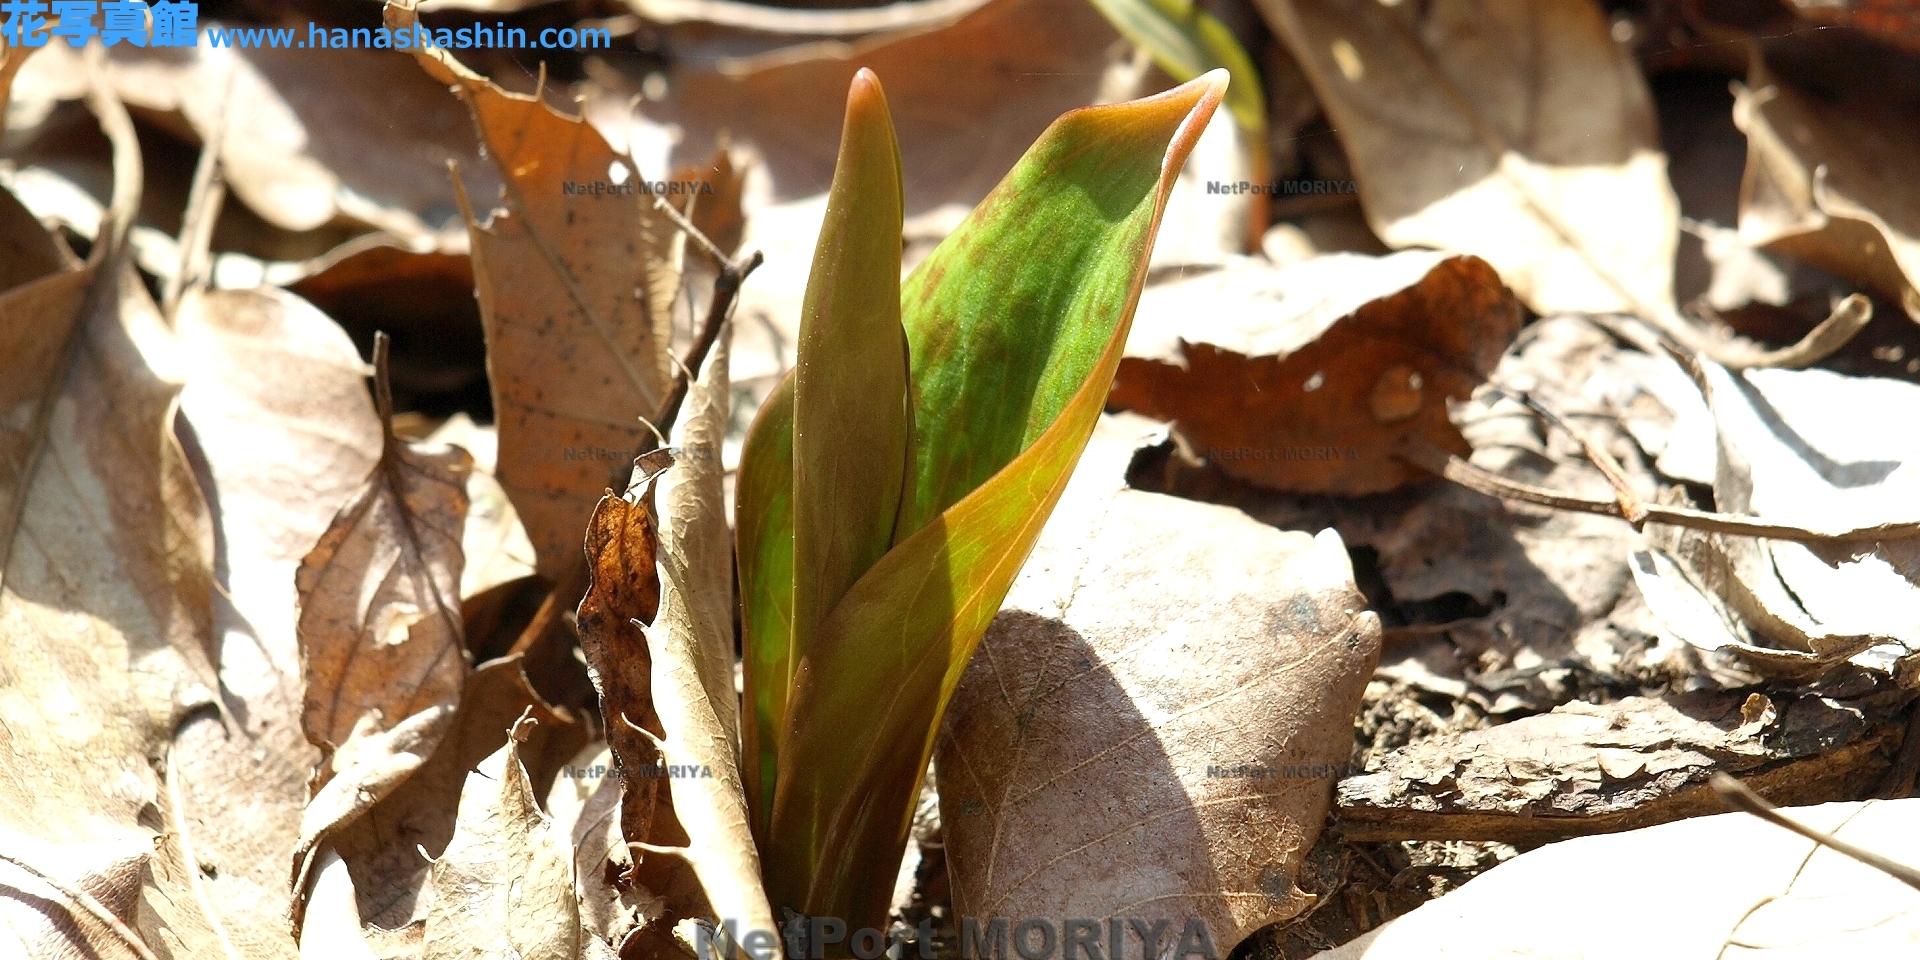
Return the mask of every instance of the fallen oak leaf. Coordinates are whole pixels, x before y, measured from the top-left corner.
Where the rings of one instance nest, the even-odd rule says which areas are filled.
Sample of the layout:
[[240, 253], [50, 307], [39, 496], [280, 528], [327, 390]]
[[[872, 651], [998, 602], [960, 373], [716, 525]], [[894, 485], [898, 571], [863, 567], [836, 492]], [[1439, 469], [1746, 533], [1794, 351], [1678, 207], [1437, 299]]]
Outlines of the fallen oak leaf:
[[[1462, 400], [1493, 370], [1520, 327], [1520, 306], [1488, 264], [1478, 258], [1410, 250], [1382, 258], [1342, 254], [1309, 259], [1278, 271], [1247, 265], [1147, 289], [1109, 404], [1175, 423], [1174, 432], [1195, 456], [1203, 456], [1231, 476], [1270, 488], [1306, 492], [1375, 493], [1424, 478], [1425, 473], [1393, 456], [1409, 436], [1461, 455], [1470, 449], [1448, 417], [1446, 400]], [[1215, 304], [1195, 318], [1194, 298]]]
[[[468, 225], [500, 438], [497, 477], [514, 502], [533, 542], [541, 576], [562, 583], [577, 564], [581, 534], [608, 479], [607, 466], [593, 451], [641, 451], [652, 436], [638, 418], [656, 416], [669, 389], [672, 305], [680, 284], [679, 235], [670, 219], [652, 207], [653, 195], [636, 190], [577, 195], [575, 185], [605, 182], [616, 167], [635, 179], [640, 172], [585, 121], [556, 112], [540, 97], [511, 93], [461, 65], [442, 49], [416, 50], [416, 59], [431, 77], [454, 86], [466, 101], [489, 157], [502, 174], [506, 207], [481, 221], [455, 171], [455, 191]], [[410, 31], [418, 24], [412, 4], [388, 3], [386, 25]]]
[[384, 336], [376, 340], [376, 394], [384, 438], [381, 457], [355, 498], [340, 509], [329, 528], [301, 563], [295, 579], [300, 597], [298, 632], [306, 696], [300, 724], [309, 741], [323, 753], [314, 775], [294, 862], [296, 910], [316, 853], [328, 834], [377, 803], [432, 755], [455, 713], [469, 669], [460, 616], [461, 533], [468, 505], [465, 485], [473, 458], [458, 447], [427, 447], [403, 442], [393, 433]]
[[[1091, 917], [1103, 950], [1110, 926], [1131, 926], [1116, 956], [1224, 955], [1256, 928], [1295, 916], [1311, 901], [1294, 883], [1330, 806], [1334, 776], [1351, 755], [1353, 717], [1380, 650], [1380, 624], [1358, 592], [1339, 535], [1277, 531], [1232, 509], [1118, 488], [1133, 447], [1114, 418], [1107, 418], [954, 696], [937, 755], [942, 822], [957, 915], [977, 930], [1011, 917], [1017, 947], [1031, 948], [1018, 931], [1037, 918], [1068, 934]], [[1150, 931], [1165, 931], [1158, 950], [1140, 942]]]

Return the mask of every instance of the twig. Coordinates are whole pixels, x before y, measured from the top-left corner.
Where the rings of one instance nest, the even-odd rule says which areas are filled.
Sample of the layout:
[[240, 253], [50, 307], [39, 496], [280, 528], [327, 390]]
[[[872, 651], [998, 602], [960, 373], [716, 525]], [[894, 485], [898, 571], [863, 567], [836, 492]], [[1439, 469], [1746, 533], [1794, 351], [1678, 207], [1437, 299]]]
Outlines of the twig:
[[[714, 282], [714, 292], [704, 324], [688, 353], [683, 369], [677, 371], [672, 385], [653, 422], [661, 434], [670, 432], [690, 387], [693, 378], [704, 363], [723, 326], [730, 315], [741, 283], [765, 261], [762, 254], [757, 250], [748, 258], [740, 262], [722, 257], [720, 272]], [[695, 230], [690, 235], [695, 236], [715, 254], [719, 250]], [[685, 228], [692, 229], [690, 222]]]
[[[1835, 530], [1821, 530], [1769, 521], [1750, 516], [1740, 516], [1646, 503], [1644, 521], [1726, 534], [1792, 541], [1881, 541], [1920, 537], [1920, 522], [1905, 522]], [[1462, 486], [1489, 496], [1564, 510], [1626, 518], [1618, 501], [1578, 497], [1508, 479], [1416, 439], [1402, 448], [1398, 455], [1403, 459]]]
[[1647, 509], [1631, 486], [1623, 468], [1607, 450], [1582, 431], [1578, 430], [1555, 412], [1524, 391], [1513, 391], [1497, 384], [1491, 384], [1493, 389], [1522, 403], [1544, 420], [1563, 431], [1580, 444], [1586, 457], [1603, 475], [1613, 490], [1622, 516], [1638, 530], [1643, 526], [1647, 516]]
[[225, 94], [194, 171], [179, 239], [174, 275], [166, 279], [162, 294], [161, 305], [163, 315], [171, 320], [176, 312], [180, 298], [189, 287], [205, 281], [212, 234], [225, 198], [225, 185], [221, 170], [220, 153], [224, 143], [232, 95], [234, 69], [228, 68]]
[[41, 871], [27, 862], [4, 852], [0, 852], [0, 862], [5, 862], [33, 876], [83, 908], [91, 916], [105, 925], [141, 960], [159, 960], [138, 936], [93, 896], [78, 888], [69, 885]]
[[1715, 773], [1709, 783], [1731, 809], [1748, 813], [1883, 872], [1909, 886], [1920, 891], [1920, 871], [1827, 833], [1804, 825], [1781, 814], [1777, 808], [1739, 781], [1725, 773]]

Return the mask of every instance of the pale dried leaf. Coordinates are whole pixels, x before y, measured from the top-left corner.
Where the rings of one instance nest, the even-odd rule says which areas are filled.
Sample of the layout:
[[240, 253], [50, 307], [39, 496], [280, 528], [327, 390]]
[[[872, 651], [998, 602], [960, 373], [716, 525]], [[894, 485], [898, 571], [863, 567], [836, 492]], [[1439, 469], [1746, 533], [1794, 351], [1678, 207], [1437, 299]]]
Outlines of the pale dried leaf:
[[1864, 285], [1920, 317], [1920, 305], [1911, 292], [1920, 273], [1920, 196], [1913, 188], [1920, 180], [1920, 163], [1909, 148], [1915, 118], [1889, 100], [1884, 89], [1847, 90], [1837, 102], [1819, 100], [1774, 77], [1763, 62], [1757, 60], [1745, 87], [1738, 89], [1733, 118], [1748, 138], [1747, 168], [1742, 182], [1739, 221], [1740, 239], [1755, 246], [1767, 245]]
[[462, 792], [455, 835], [429, 872], [431, 900], [426, 920], [422, 960], [492, 960], [503, 955], [525, 960], [575, 960], [581, 949], [581, 932], [566, 838], [540, 810], [516, 748], [534, 722], [523, 718], [510, 730], [506, 744], [469, 774]]
[[[1920, 892], [1874, 869], [1747, 814], [1735, 813], [1673, 822], [1626, 833], [1569, 840], [1523, 854], [1361, 939], [1314, 956], [1316, 960], [1428, 960], [1440, 943], [1463, 956], [1569, 960], [1635, 960], [1651, 956], [1681, 960], [1816, 960], [1843, 957], [1907, 957], [1920, 945]], [[1920, 799], [1834, 804], [1783, 810], [1790, 818], [1904, 863], [1920, 863], [1920, 835], [1909, 829]]]
[[1481, 256], [1535, 311], [1672, 312], [1673, 261], [1678, 239], [1678, 208], [1660, 151], [1651, 96], [1628, 48], [1612, 40], [1603, 10], [1586, 0], [1447, 0], [1425, 5], [1390, 5], [1369, 0], [1302, 3], [1291, 0], [1257, 0], [1259, 8], [1305, 70], [1352, 164], [1369, 224], [1390, 247], [1428, 246]]
[[286, 913], [286, 867], [298, 843], [300, 812], [308, 800], [307, 779], [320, 756], [300, 733], [304, 695], [296, 630], [296, 570], [340, 508], [362, 484], [380, 455], [381, 430], [365, 387], [365, 368], [343, 330], [311, 306], [283, 290], [188, 291], [175, 311], [175, 326], [196, 364], [181, 398], [182, 434], [191, 437], [199, 482], [216, 522], [214, 629], [219, 645], [221, 686], [243, 706], [244, 727], [228, 731], [215, 715], [198, 715], [176, 733], [168, 771], [182, 807], [176, 827], [212, 875], [206, 881], [216, 911], [258, 900], [273, 914]]
[[534, 549], [507, 493], [493, 474], [497, 464], [498, 434], [494, 427], [478, 425], [463, 411], [450, 418], [426, 438], [426, 442], [460, 446], [474, 455], [476, 467], [468, 477], [467, 492], [470, 505], [462, 536], [462, 550], [466, 559], [461, 578], [461, 598], [469, 599], [492, 588], [534, 574]]
[[[1633, 569], [1670, 631], [1704, 649], [1725, 649], [1766, 675], [1806, 678], [1845, 660], [1899, 675], [1903, 683], [1916, 681], [1913, 656], [1920, 646], [1912, 611], [1920, 601], [1920, 540], [1904, 539], [1864, 543], [1789, 542], [1674, 529], [1661, 542], [1668, 555], [1648, 554]], [[1736, 372], [1702, 361], [1718, 454], [1714, 491], [1717, 509], [1823, 530], [1908, 520], [1920, 498], [1920, 445], [1909, 433], [1886, 426], [1920, 417], [1920, 387], [1903, 381], [1842, 375], [1824, 370], [1754, 370]]]
[[733, 680], [732, 582], [720, 456], [728, 419], [728, 335], [725, 327], [690, 393], [675, 437], [680, 452], [676, 463], [659, 482], [659, 611], [645, 635], [652, 655], [651, 696], [664, 736], [657, 745], [666, 767], [698, 770], [700, 775], [667, 777], [672, 809], [688, 840], [683, 857], [698, 879], [717, 919], [737, 919], [739, 931], [776, 930], [760, 877], [759, 857], [750, 828], [739, 760], [739, 703]]
[[[1379, 653], [1379, 622], [1354, 586], [1350, 564], [1338, 535], [1277, 531], [1228, 508], [1116, 488], [1133, 444], [1111, 442], [1111, 420], [1104, 424], [955, 694], [938, 753], [942, 823], [958, 916], [1051, 919], [1118, 917], [1170, 923], [1161, 952], [1201, 926], [1220, 957], [1260, 926], [1293, 917], [1311, 901], [1294, 882], [1330, 806], [1334, 769], [1350, 756], [1354, 712]], [[1129, 932], [1124, 956], [1141, 957], [1142, 941]]]
[[544, 790], [565, 761], [576, 754], [587, 738], [581, 725], [544, 703], [528, 684], [519, 655], [482, 663], [467, 681], [457, 710], [433, 753], [390, 794], [328, 835], [324, 840], [348, 865], [365, 936], [383, 956], [397, 940], [403, 946], [408, 936], [416, 936], [428, 905], [424, 892], [431, 860], [443, 852], [454, 833], [457, 810], [465, 781], [474, 766], [501, 748], [510, 725], [529, 711], [537, 723], [519, 749], [535, 791]]
[[[186, 49], [139, 48], [122, 42], [108, 49], [106, 77], [121, 97], [186, 140], [205, 142], [224, 128], [220, 156], [223, 176], [236, 197], [269, 223], [289, 231], [312, 231], [340, 218], [371, 225], [423, 250], [449, 239], [462, 242], [458, 207], [445, 173], [449, 159], [475, 169], [476, 188], [492, 192], [499, 180], [486, 170], [466, 110], [446, 89], [391, 52], [355, 49], [241, 49], [205, 43]], [[82, 52], [54, 42], [31, 68], [33, 83], [43, 91], [69, 100], [84, 95]], [[305, 42], [307, 23], [294, 26], [297, 41]], [[230, 25], [202, 19], [201, 29]]]

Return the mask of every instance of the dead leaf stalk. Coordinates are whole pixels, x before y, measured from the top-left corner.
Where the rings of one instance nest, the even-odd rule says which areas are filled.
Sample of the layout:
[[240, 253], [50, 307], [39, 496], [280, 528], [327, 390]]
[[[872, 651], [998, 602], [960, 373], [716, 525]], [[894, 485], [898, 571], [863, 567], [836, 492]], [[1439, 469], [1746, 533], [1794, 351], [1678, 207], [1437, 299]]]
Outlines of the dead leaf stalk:
[[1880, 871], [1920, 891], [1920, 871], [1874, 852], [1857, 846], [1830, 834], [1804, 825], [1781, 814], [1778, 809], [1738, 780], [1724, 773], [1715, 773], [1709, 782], [1725, 804], [1734, 810], [1748, 813]]
[[[1627, 519], [1618, 500], [1579, 497], [1511, 480], [1474, 465], [1459, 456], [1416, 440], [1404, 447], [1399, 455], [1405, 460], [1464, 487], [1497, 498], [1559, 509]], [[1920, 536], [1920, 522], [1904, 522], [1828, 531], [1769, 521], [1750, 516], [1738, 516], [1656, 504], [1645, 504], [1642, 523], [1653, 522], [1732, 535], [1805, 542], [1884, 541]]]

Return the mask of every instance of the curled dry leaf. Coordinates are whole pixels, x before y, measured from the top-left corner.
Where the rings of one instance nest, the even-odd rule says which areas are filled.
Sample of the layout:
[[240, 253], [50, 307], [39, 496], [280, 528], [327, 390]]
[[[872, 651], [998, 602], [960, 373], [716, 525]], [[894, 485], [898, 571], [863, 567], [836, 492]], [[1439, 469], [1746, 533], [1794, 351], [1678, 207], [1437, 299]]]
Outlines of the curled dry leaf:
[[[1920, 892], [1879, 871], [1745, 813], [1732, 813], [1665, 824], [1621, 834], [1573, 839], [1522, 854], [1438, 899], [1349, 944], [1315, 955], [1316, 960], [1428, 960], [1439, 943], [1463, 956], [1611, 960], [1656, 956], [1678, 960], [1820, 960], [1839, 957], [1908, 956], [1920, 939]], [[1920, 835], [1910, 829], [1920, 799], [1836, 804], [1782, 810], [1795, 820], [1906, 864], [1920, 863]]]
[[[1668, 527], [1659, 547], [1635, 554], [1631, 568], [1650, 604], [1673, 634], [1704, 649], [1725, 650], [1764, 675], [1806, 678], [1846, 660], [1895, 675], [1906, 686], [1920, 681], [1915, 655], [1920, 646], [1912, 611], [1920, 601], [1920, 539], [1857, 542], [1791, 542]], [[1888, 427], [1920, 418], [1920, 387], [1904, 381], [1847, 376], [1823, 370], [1754, 370], [1735, 372], [1702, 361], [1702, 376], [1718, 444], [1714, 494], [1716, 509], [1814, 529], [1845, 529], [1911, 519], [1920, 496], [1920, 443], [1908, 432]]]
[[[600, 690], [602, 713], [609, 718], [609, 741], [624, 778], [621, 821], [627, 840], [661, 845], [654, 837], [674, 836], [673, 851], [645, 851], [644, 857], [670, 856], [690, 866], [704, 895], [708, 919], [735, 920], [740, 931], [776, 930], [760, 880], [759, 859], [748, 824], [744, 789], [739, 772], [739, 707], [733, 681], [732, 575], [720, 453], [728, 419], [728, 332], [724, 326], [697, 382], [690, 389], [683, 417], [674, 434], [678, 458], [650, 492], [658, 505], [657, 520], [643, 505], [609, 494], [599, 506], [588, 541], [595, 576], [579, 612], [584, 646]], [[642, 631], [634, 623], [650, 602], [658, 604], [650, 625]], [[662, 765], [666, 771], [693, 771], [692, 775], [645, 776]]]
[[195, 372], [181, 396], [182, 434], [191, 438], [198, 479], [216, 525], [214, 622], [222, 686], [240, 705], [244, 726], [229, 731], [214, 714], [199, 714], [177, 730], [168, 771], [181, 809], [180, 831], [191, 840], [197, 860], [213, 869], [206, 881], [215, 910], [260, 899], [277, 915], [287, 911], [286, 868], [298, 841], [300, 812], [308, 800], [307, 779], [320, 756], [300, 733], [304, 698], [296, 623], [296, 570], [342, 506], [365, 481], [381, 452], [381, 429], [365, 388], [364, 365], [344, 332], [311, 306], [283, 290], [263, 289], [210, 292], [190, 290], [179, 303], [173, 320], [185, 346], [196, 359]]
[[454, 715], [469, 668], [460, 612], [461, 536], [468, 506], [466, 488], [472, 457], [460, 448], [405, 443], [393, 435], [389, 418], [382, 453], [370, 475], [301, 563], [295, 578], [300, 599], [298, 630], [306, 694], [301, 723], [308, 740], [323, 752], [312, 782], [313, 797], [303, 818], [293, 888], [301, 892], [319, 846], [329, 833], [389, 793], [433, 753]]
[[535, 722], [524, 718], [515, 722], [504, 745], [469, 774], [461, 794], [456, 829], [443, 854], [434, 861], [429, 877], [430, 900], [424, 930], [422, 960], [489, 960], [504, 955], [526, 960], [576, 960], [581, 951], [581, 931], [568, 840], [539, 809], [517, 749]]
[[1733, 773], [1777, 803], [1807, 804], [1866, 794], [1888, 766], [1888, 753], [1898, 729], [1888, 705], [1873, 707], [1810, 696], [1775, 696], [1714, 691], [1664, 698], [1631, 697], [1600, 706], [1576, 700], [1552, 711], [1476, 731], [1436, 736], [1387, 755], [1376, 770], [1340, 781], [1337, 797], [1341, 835], [1354, 840], [1420, 839], [1489, 840], [1528, 845], [1592, 833], [1616, 832], [1725, 810], [1706, 782], [1714, 772]]
[[[466, 413], [458, 413], [437, 427], [426, 442], [459, 446], [473, 454], [476, 464], [468, 479], [469, 510], [461, 539], [465, 561], [461, 578], [461, 596], [465, 601], [494, 588], [533, 575], [535, 559], [531, 542], [510, 499], [493, 474], [497, 457], [498, 435], [496, 428], [477, 425]], [[470, 603], [463, 608], [470, 623], [474, 616]]]
[[[1360, 494], [1387, 490], [1427, 475], [1393, 455], [1410, 437], [1466, 455], [1470, 449], [1448, 418], [1446, 400], [1463, 400], [1494, 367], [1520, 327], [1520, 306], [1488, 265], [1477, 258], [1411, 251], [1382, 258], [1342, 254], [1316, 258], [1279, 270], [1243, 266], [1151, 288], [1144, 295], [1110, 403], [1175, 423], [1175, 433], [1195, 455], [1203, 455], [1231, 476], [1283, 490]], [[1195, 298], [1210, 305], [1196, 311]]]
[[[562, 766], [587, 740], [581, 725], [541, 700], [528, 684], [519, 655], [481, 663], [466, 683], [457, 712], [432, 755], [391, 793], [328, 835], [315, 862], [331, 850], [346, 862], [365, 938], [377, 943], [417, 936], [429, 905], [424, 893], [432, 861], [440, 856], [454, 834], [457, 810], [465, 781], [475, 766], [504, 745], [508, 729], [525, 714], [537, 721], [518, 748], [534, 792], [545, 792]], [[325, 918], [309, 914], [296, 917], [308, 924], [327, 922], [328, 930], [311, 932], [303, 925], [301, 940], [317, 934], [324, 942], [343, 935], [344, 911], [335, 910]]]
[[1390, 247], [1428, 246], [1482, 256], [1537, 313], [1563, 311], [1672, 313], [1672, 277], [1679, 213], [1659, 147], [1652, 99], [1628, 48], [1614, 41], [1602, 10], [1586, 0], [1506, 1], [1447, 0], [1427, 5], [1388, 5], [1368, 0], [1304, 3], [1293, 0], [1258, 0], [1258, 7], [1304, 68], [1350, 160], [1369, 224]]
[[[517, 508], [536, 549], [540, 574], [561, 581], [579, 554], [582, 533], [609, 478], [609, 467], [626, 462], [651, 435], [637, 418], [656, 416], [670, 378], [668, 362], [672, 307], [679, 285], [678, 234], [668, 217], [653, 207], [654, 196], [640, 191], [578, 194], [573, 188], [639, 174], [585, 121], [556, 112], [539, 97], [510, 93], [461, 65], [442, 49], [416, 51], [428, 75], [456, 87], [468, 105], [489, 158], [503, 175], [505, 208], [480, 221], [455, 175], [471, 239], [474, 275], [486, 334], [494, 406], [500, 427], [498, 478]], [[409, 30], [417, 21], [411, 7], [389, 4], [388, 26]]]
[[1757, 57], [1745, 87], [1737, 90], [1733, 119], [1748, 138], [1747, 164], [1740, 191], [1739, 239], [1754, 246], [1767, 245], [1869, 288], [1892, 301], [1904, 304], [1909, 314], [1920, 320], [1920, 298], [1913, 291], [1920, 274], [1920, 165], [1909, 148], [1916, 116], [1887, 98], [1885, 88], [1844, 91], [1838, 101], [1820, 100], [1775, 77]]
[[[1224, 956], [1254, 928], [1293, 917], [1311, 901], [1294, 882], [1330, 806], [1334, 773], [1350, 757], [1354, 712], [1379, 653], [1379, 622], [1353, 584], [1351, 567], [1337, 535], [1276, 531], [1232, 509], [1117, 488], [1131, 449], [1110, 419], [1094, 442], [957, 690], [938, 750], [941, 814], [956, 911], [960, 917], [1028, 919], [1107, 918], [1164, 925], [1155, 958], [1207, 935], [1212, 955]], [[1129, 929], [1123, 955], [1142, 957], [1141, 939]]]

